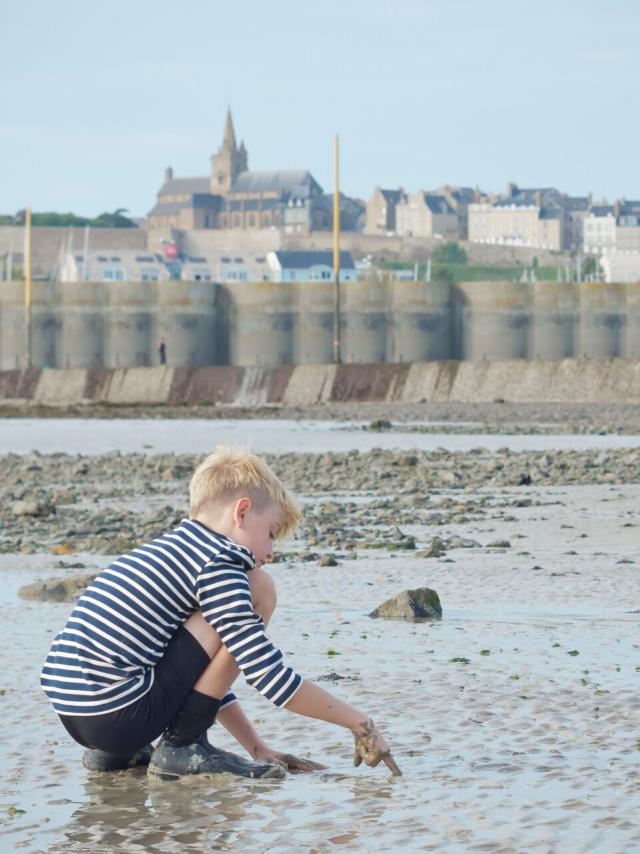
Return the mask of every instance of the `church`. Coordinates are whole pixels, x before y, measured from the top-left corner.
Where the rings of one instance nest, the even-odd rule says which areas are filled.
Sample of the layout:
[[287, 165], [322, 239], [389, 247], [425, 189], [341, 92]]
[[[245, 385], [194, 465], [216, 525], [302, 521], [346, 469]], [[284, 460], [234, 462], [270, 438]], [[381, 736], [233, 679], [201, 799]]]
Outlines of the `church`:
[[[211, 158], [210, 176], [177, 178], [170, 167], [165, 171], [165, 180], [157, 195], [157, 202], [148, 215], [148, 228], [166, 231], [201, 229], [232, 229], [249, 230], [276, 228], [291, 234], [307, 234], [312, 231], [332, 229], [332, 196], [326, 193], [308, 170], [292, 170], [255, 172], [249, 170], [247, 150], [243, 141], [237, 145], [231, 110], [227, 114], [223, 140], [219, 150]], [[341, 195], [341, 227], [346, 230], [357, 230], [362, 224], [364, 209], [360, 203]]]

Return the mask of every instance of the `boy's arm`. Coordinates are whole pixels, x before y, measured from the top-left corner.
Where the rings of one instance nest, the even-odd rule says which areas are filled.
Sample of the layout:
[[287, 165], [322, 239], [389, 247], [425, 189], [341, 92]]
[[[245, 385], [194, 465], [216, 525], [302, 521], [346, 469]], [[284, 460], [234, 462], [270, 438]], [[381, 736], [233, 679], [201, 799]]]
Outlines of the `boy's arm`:
[[368, 716], [349, 704], [335, 697], [329, 692], [312, 682], [304, 680], [298, 690], [284, 707], [297, 714], [326, 721], [350, 729], [353, 733], [355, 742], [354, 763], [357, 767], [364, 760], [367, 765], [375, 766], [382, 760], [394, 775], [401, 775], [401, 771], [392, 757], [389, 746], [383, 736]]
[[376, 766], [381, 760], [397, 775], [400, 771], [390, 754], [389, 746], [369, 717], [349, 704], [339, 700], [319, 686], [305, 680], [283, 662], [282, 653], [269, 641], [264, 632], [264, 620], [254, 611], [246, 572], [231, 564], [215, 559], [205, 566], [198, 579], [199, 604], [204, 618], [213, 627], [249, 684], [278, 707], [284, 707], [293, 712], [346, 727], [353, 732], [355, 740], [355, 765], [364, 760], [367, 765]]
[[286, 766], [290, 771], [297, 770], [304, 771], [325, 769], [324, 765], [275, 750], [269, 747], [260, 736], [237, 701], [225, 705], [218, 714], [217, 719], [225, 728], [245, 749], [252, 757], [258, 759], [275, 761]]

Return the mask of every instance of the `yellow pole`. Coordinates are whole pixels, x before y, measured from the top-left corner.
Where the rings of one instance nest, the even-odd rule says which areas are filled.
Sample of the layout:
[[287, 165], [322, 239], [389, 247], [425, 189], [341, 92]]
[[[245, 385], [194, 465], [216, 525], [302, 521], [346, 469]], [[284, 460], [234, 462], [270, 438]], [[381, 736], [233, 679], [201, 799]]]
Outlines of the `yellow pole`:
[[339, 138], [336, 133], [334, 144], [334, 184], [333, 207], [333, 262], [334, 284], [334, 325], [333, 356], [335, 364], [341, 362], [340, 309], [340, 206], [339, 183]]
[[25, 360], [25, 366], [28, 370], [31, 366], [31, 259], [31, 211], [28, 207], [25, 211], [24, 255], [25, 298], [25, 341], [26, 345]]

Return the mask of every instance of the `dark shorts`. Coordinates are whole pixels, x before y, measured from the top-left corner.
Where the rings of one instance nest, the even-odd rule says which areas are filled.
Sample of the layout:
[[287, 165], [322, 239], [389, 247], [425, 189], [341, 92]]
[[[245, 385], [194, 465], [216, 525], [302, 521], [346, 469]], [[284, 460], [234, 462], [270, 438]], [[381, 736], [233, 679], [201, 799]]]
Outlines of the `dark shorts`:
[[154, 683], [148, 693], [132, 704], [121, 709], [100, 715], [82, 716], [61, 715], [60, 719], [72, 738], [84, 747], [97, 749], [118, 755], [129, 756], [159, 736], [175, 716], [210, 661], [209, 656], [200, 644], [182, 625], [167, 646], [165, 654], [155, 667]]

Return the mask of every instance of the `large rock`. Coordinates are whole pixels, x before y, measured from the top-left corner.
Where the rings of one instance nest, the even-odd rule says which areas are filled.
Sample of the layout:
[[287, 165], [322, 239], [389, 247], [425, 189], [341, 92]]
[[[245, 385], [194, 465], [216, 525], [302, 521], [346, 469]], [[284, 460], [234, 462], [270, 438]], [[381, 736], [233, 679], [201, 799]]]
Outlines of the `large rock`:
[[21, 587], [18, 592], [21, 598], [34, 600], [63, 602], [75, 600], [93, 581], [98, 573], [80, 573], [60, 578], [51, 578]]
[[15, 516], [25, 516], [44, 517], [55, 514], [55, 507], [47, 502], [39, 502], [32, 500], [18, 500], [13, 503], [12, 507], [12, 511]]
[[418, 589], [405, 591], [393, 598], [386, 601], [368, 615], [371, 617], [390, 618], [411, 620], [422, 619], [438, 620], [442, 618], [442, 609], [438, 594], [435, 590], [428, 588], [420, 588]]

